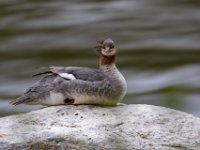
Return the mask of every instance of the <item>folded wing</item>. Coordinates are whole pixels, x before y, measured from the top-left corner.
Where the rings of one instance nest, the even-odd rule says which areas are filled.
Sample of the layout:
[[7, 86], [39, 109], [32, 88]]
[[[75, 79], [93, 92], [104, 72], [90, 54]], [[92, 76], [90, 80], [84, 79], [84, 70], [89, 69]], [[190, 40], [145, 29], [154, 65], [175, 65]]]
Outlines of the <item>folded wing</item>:
[[[50, 104], [51, 102], [51, 98], [52, 92], [55, 96], [55, 93], [60, 93], [58, 92], [59, 90], [57, 89], [63, 89], [68, 90], [69, 87], [65, 86], [64, 87], [61, 85], [68, 85], [68, 86], [72, 85], [67, 83], [71, 80], [77, 80], [78, 84], [80, 80], [80, 82], [83, 83], [87, 82], [87, 86], [89, 84], [93, 84], [93, 82], [97, 82], [103, 80], [108, 77], [106, 76], [102, 72], [97, 69], [93, 69], [85, 67], [50, 67], [50, 71], [40, 73], [33, 76], [36, 76], [44, 74], [48, 74], [26, 90], [24, 94], [18, 98], [12, 101], [11, 100], [11, 104], [16, 105], [23, 103], [28, 104], [35, 104], [35, 102], [38, 102], [39, 104], [43, 103], [40, 101], [47, 101], [47, 99]], [[68, 99], [72, 99], [74, 98], [70, 95], [62, 94], [67, 92], [61, 92], [58, 98], [57, 97], [58, 101], [60, 99], [62, 105], [63, 100]], [[52, 100], [54, 99], [56, 98], [52, 98]]]

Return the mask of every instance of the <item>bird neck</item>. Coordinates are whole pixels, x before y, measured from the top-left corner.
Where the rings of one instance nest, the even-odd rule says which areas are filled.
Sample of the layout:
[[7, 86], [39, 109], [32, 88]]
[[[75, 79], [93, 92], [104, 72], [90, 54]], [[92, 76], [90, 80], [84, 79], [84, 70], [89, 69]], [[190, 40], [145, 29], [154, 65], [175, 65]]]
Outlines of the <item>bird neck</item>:
[[100, 60], [99, 64], [100, 66], [104, 65], [108, 65], [115, 64], [116, 60], [116, 55], [110, 56], [106, 56], [101, 54], [100, 57], [100, 58], [99, 62]]

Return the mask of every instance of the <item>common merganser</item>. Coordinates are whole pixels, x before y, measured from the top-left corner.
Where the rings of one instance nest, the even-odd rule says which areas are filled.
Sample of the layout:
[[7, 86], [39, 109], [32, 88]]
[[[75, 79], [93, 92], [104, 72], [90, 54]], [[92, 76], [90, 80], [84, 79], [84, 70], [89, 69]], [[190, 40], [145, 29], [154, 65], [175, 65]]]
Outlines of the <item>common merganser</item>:
[[48, 73], [48, 74], [26, 90], [24, 94], [15, 100], [11, 101], [11, 104], [15, 105], [22, 104], [32, 104], [51, 105], [74, 104], [83, 104], [106, 105], [115, 105], [120, 102], [124, 97], [126, 93], [127, 89], [127, 85], [126, 81], [115, 65], [116, 59], [116, 54], [117, 50], [115, 44], [111, 38], [107, 38], [107, 39], [98, 43], [101, 44], [97, 46], [100, 55], [99, 64], [99, 69], [95, 69], [86, 67], [77, 67], [73, 66], [69, 67], [50, 67], [48, 72], [45, 72], [34, 75], [35, 76]]

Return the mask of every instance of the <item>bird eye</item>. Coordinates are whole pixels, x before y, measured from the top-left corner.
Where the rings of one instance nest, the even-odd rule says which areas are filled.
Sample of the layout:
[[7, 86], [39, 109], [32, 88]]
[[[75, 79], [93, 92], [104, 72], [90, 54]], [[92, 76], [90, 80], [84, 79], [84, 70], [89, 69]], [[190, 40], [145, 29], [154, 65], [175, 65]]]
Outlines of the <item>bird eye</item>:
[[114, 45], [112, 44], [110, 44], [110, 48], [114, 48]]

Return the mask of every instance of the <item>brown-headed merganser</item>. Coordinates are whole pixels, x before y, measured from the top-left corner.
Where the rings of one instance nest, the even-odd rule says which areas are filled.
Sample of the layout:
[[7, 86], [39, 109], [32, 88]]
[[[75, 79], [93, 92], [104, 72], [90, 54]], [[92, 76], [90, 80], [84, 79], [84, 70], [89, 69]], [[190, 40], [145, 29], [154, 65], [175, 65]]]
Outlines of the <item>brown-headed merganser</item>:
[[50, 67], [50, 71], [33, 75], [35, 76], [48, 73], [47, 75], [26, 90], [24, 94], [15, 100], [11, 101], [11, 104], [15, 105], [22, 104], [32, 104], [51, 105], [74, 104], [83, 104], [106, 105], [115, 105], [120, 102], [124, 97], [127, 90], [127, 84], [124, 78], [117, 68], [115, 64], [116, 60], [116, 54], [117, 50], [115, 45], [112, 39], [108, 38], [106, 40], [99, 42], [100, 46], [97, 46], [100, 56], [99, 69], [96, 69], [84, 67]]

